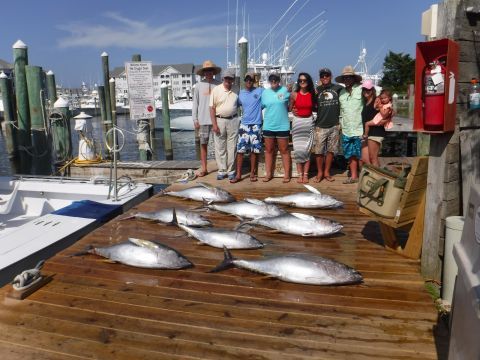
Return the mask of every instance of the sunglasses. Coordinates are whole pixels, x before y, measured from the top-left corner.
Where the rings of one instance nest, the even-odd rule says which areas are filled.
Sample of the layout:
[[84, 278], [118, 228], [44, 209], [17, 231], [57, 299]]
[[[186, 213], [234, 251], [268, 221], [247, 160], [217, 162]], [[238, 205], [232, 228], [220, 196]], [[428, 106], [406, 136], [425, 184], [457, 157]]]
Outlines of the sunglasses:
[[253, 82], [254, 80], [252, 78], [248, 77], [243, 80], [246, 82]]
[[306, 83], [307, 81], [307, 79], [299, 79], [298, 82], [301, 83]]
[[321, 73], [320, 78], [328, 78], [332, 76], [329, 74], [322, 74]]

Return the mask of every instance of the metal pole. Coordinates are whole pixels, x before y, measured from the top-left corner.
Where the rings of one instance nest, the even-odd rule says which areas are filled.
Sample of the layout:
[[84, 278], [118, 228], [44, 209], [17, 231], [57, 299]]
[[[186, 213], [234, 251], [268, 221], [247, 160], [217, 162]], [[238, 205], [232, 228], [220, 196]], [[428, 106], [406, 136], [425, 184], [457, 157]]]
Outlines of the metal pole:
[[12, 80], [7, 77], [5, 73], [1, 72], [0, 75], [0, 89], [2, 96], [4, 111], [4, 119], [6, 143], [6, 147], [11, 169], [13, 174], [16, 174], [20, 172], [20, 166], [18, 154], [17, 142], [16, 135], [17, 135], [15, 125], [14, 127], [15, 115], [14, 117], [15, 112], [13, 95]]
[[29, 96], [29, 104], [31, 124], [31, 135], [33, 151], [35, 157], [33, 162], [34, 174], [39, 175], [51, 175], [52, 173], [50, 148], [48, 140], [48, 129], [44, 115], [45, 113], [43, 107], [45, 97], [42, 87], [42, 77], [43, 71], [41, 67], [28, 65], [25, 67], [28, 92]]
[[[115, 83], [115, 79], [111, 78], [109, 81], [110, 102], [111, 107], [112, 123], [112, 127], [116, 127], [117, 124], [116, 119], [116, 102]], [[121, 154], [114, 153], [115, 158], [118, 160], [120, 156], [119, 155]], [[116, 150], [117, 149], [116, 144], [115, 145], [114, 149]], [[115, 136], [115, 132], [114, 130], [114, 134]]]
[[109, 76], [109, 60], [108, 55], [105, 51], [101, 54], [102, 62], [102, 66], [104, 81], [105, 104], [105, 110], [106, 116], [104, 124], [105, 130], [107, 131], [112, 128], [112, 111], [110, 99]]
[[25, 67], [28, 63], [28, 48], [20, 39], [13, 45], [14, 59], [14, 77], [16, 101], [17, 109], [18, 129], [17, 133], [18, 147], [20, 158], [20, 174], [31, 174], [31, 165], [32, 159], [28, 152], [31, 148], [30, 127], [30, 116], [28, 98], [28, 92], [26, 78]]
[[242, 37], [238, 42], [239, 51], [240, 63], [240, 71], [239, 75], [240, 81], [240, 87], [241, 89], [245, 89], [245, 85], [244, 81], [245, 75], [247, 71], [248, 53], [248, 42], [246, 38]]
[[117, 129], [114, 125], [113, 130], [113, 145], [112, 149], [113, 153], [113, 167], [114, 187], [114, 201], [118, 201], [118, 193], [117, 172], [117, 138], [116, 131], [117, 133]]
[[165, 156], [166, 160], [173, 160], [173, 154], [171, 137], [170, 124], [170, 116], [168, 98], [168, 85], [162, 83], [161, 87], [162, 101], [162, 116], [163, 120], [164, 142], [164, 148]]

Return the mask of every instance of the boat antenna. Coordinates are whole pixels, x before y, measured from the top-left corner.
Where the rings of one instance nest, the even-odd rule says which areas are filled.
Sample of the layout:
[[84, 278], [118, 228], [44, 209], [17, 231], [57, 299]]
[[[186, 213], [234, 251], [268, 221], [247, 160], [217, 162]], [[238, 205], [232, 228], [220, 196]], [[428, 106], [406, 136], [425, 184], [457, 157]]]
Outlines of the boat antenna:
[[300, 7], [289, 19], [284, 25], [281, 30], [280, 29], [277, 33], [277, 36], [275, 36], [275, 38], [282, 33], [284, 32], [287, 27], [295, 18], [304, 7], [308, 4], [310, 0], [308, 0], [304, 2]]
[[237, 65], [237, 50], [238, 46], [236, 46], [238, 41], [238, 0], [236, 0], [236, 11], [235, 30], [235, 37], [234, 41], [235, 47], [234, 45], [235, 51], [235, 57], [234, 61], [235, 67], [235, 71], [236, 73]]
[[270, 30], [258, 44], [254, 50], [255, 52], [265, 40], [271, 36], [271, 33], [287, 14], [291, 9], [298, 1], [299, 0], [294, 0], [294, 1], [288, 8], [281, 16], [273, 26], [273, 27], [270, 28]]
[[226, 40], [226, 65], [228, 68], [229, 64], [229, 30], [230, 12], [230, 0], [227, 0], [227, 21]]

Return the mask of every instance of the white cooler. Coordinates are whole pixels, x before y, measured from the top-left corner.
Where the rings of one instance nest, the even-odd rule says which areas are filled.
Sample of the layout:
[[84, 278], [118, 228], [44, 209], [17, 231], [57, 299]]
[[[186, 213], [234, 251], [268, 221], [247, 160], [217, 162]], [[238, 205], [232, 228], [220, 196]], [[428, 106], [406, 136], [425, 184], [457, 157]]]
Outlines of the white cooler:
[[480, 185], [473, 185], [470, 192], [470, 196], [465, 216], [465, 221], [462, 236], [460, 242], [454, 245], [453, 254], [458, 267], [458, 275], [456, 279], [452, 305], [450, 342], [449, 351], [449, 360], [467, 360], [480, 359]]

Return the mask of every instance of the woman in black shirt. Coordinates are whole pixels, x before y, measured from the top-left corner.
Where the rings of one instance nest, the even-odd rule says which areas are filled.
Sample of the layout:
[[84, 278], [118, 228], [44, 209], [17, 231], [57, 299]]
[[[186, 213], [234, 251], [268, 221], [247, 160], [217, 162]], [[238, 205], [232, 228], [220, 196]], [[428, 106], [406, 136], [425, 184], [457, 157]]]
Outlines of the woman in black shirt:
[[[384, 126], [372, 126], [369, 131], [368, 138], [362, 141], [362, 161], [365, 163], [372, 164], [379, 167], [378, 155], [380, 151], [382, 141], [386, 134]], [[362, 84], [362, 93], [365, 103], [362, 113], [362, 123], [364, 124], [368, 121], [372, 120], [379, 111], [374, 107], [376, 96], [376, 92], [373, 83], [369, 80], [365, 80]]]

